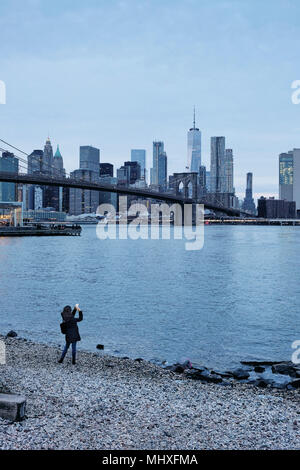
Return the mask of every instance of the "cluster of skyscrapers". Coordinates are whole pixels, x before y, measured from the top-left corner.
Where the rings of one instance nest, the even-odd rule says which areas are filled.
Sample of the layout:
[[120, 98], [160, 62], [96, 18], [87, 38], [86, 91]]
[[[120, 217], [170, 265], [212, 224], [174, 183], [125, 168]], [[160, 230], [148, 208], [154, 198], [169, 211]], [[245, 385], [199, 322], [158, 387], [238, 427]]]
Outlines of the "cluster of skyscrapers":
[[[79, 168], [70, 173], [71, 178], [97, 183], [104, 182], [121, 186], [134, 186], [140, 188], [148, 187], [154, 191], [174, 192], [174, 174], [168, 177], [168, 158], [163, 141], [155, 140], [153, 144], [152, 165], [150, 171], [150, 182], [148, 178], [145, 149], [132, 149], [130, 159], [117, 169], [114, 177], [114, 167], [110, 162], [100, 163], [100, 149], [90, 146], [80, 146], [79, 153]], [[184, 174], [196, 176], [198, 195], [207, 197], [211, 200], [215, 200], [228, 206], [237, 207], [239, 202], [234, 193], [233, 174], [233, 154], [232, 149], [226, 149], [225, 142], [225, 137], [211, 137], [211, 167], [209, 172], [202, 163], [201, 154], [201, 131], [196, 127], [195, 110], [194, 111], [193, 127], [187, 132], [187, 163]], [[59, 188], [48, 186], [27, 185], [23, 190], [21, 197], [23, 201], [25, 210], [35, 212], [43, 210], [59, 213], [64, 212], [73, 215], [88, 213], [95, 213], [99, 204], [110, 203], [117, 207], [118, 199], [116, 194], [88, 190]], [[34, 150], [28, 157], [28, 173], [62, 177], [66, 176], [62, 155], [58, 145], [55, 154], [49, 137], [42, 149]], [[0, 160], [0, 171], [19, 172], [19, 161], [11, 152], [4, 152]], [[0, 183], [0, 201], [15, 201], [19, 199], [17, 185], [10, 183]]]
[[[157, 140], [153, 141], [152, 154], [152, 164], [150, 170], [150, 179], [147, 170], [146, 149], [132, 149], [130, 159], [114, 171], [113, 165], [108, 162], [100, 162], [100, 149], [92, 146], [79, 146], [79, 167], [70, 173], [70, 178], [98, 183], [102, 182], [122, 186], [132, 186], [140, 188], [148, 187], [154, 191], [167, 192], [173, 192], [176, 187], [176, 178], [185, 176], [197, 184], [197, 196], [210, 202], [219, 203], [227, 207], [240, 208], [255, 215], [256, 209], [252, 193], [253, 179], [252, 173], [247, 173], [245, 198], [241, 203], [235, 195], [234, 180], [234, 157], [232, 148], [226, 148], [225, 136], [212, 136], [210, 142], [210, 170], [202, 163], [201, 138], [201, 131], [196, 125], [195, 111], [194, 109], [193, 126], [187, 131], [187, 161], [184, 172], [168, 175], [168, 158], [163, 141]], [[25, 210], [34, 212], [44, 210], [60, 213], [64, 212], [73, 215], [88, 213], [95, 213], [99, 204], [106, 203], [112, 204], [117, 208], [119, 197], [115, 194], [88, 190], [59, 188], [48, 186], [28, 185], [20, 191], [15, 183], [0, 183], [0, 202], [18, 201], [22, 200]], [[279, 200], [295, 203], [296, 210], [300, 210], [300, 148], [279, 155]], [[49, 137], [42, 149], [34, 150], [28, 157], [28, 173], [62, 177], [66, 177], [62, 155], [58, 145], [55, 154]], [[0, 171], [20, 172], [19, 161], [13, 153], [5, 151], [0, 158]], [[260, 208], [272, 206], [273, 213], [276, 207], [285, 207], [288, 214], [292, 214], [294, 208], [285, 204], [275, 204], [274, 198], [269, 202], [264, 204], [263, 197], [259, 204]], [[176, 189], [181, 191], [180, 185]]]

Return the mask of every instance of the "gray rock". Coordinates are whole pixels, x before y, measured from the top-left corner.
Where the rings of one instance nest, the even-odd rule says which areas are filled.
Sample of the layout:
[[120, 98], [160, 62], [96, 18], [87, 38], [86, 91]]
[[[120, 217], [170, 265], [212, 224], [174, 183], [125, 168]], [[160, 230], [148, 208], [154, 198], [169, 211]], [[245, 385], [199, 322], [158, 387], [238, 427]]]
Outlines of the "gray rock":
[[250, 375], [246, 370], [240, 368], [233, 371], [226, 371], [226, 373], [231, 374], [235, 379], [240, 380], [248, 379]]
[[179, 373], [183, 373], [185, 369], [184, 368], [182, 365], [179, 364], [175, 364], [170, 366], [165, 367], [166, 370], [170, 370], [172, 372]]
[[296, 380], [291, 381], [289, 385], [293, 386], [292, 387], [297, 389], [300, 388], [300, 379]]
[[186, 377], [193, 380], [200, 380], [206, 382], [217, 383], [221, 383], [222, 381], [222, 377], [218, 376], [220, 375], [210, 373], [208, 370], [203, 370], [203, 371], [195, 369], [185, 370]]
[[253, 382], [254, 385], [261, 388], [266, 388], [269, 386], [267, 385], [272, 385], [273, 381], [270, 379], [266, 379], [260, 378]]
[[224, 378], [230, 378], [232, 377], [232, 373], [227, 372], [226, 374], [226, 372], [222, 372], [213, 370], [211, 370], [211, 374], [216, 374]]
[[9, 337], [13, 338], [18, 336], [16, 332], [12, 330], [11, 330], [7, 333], [6, 337], [9, 338]]

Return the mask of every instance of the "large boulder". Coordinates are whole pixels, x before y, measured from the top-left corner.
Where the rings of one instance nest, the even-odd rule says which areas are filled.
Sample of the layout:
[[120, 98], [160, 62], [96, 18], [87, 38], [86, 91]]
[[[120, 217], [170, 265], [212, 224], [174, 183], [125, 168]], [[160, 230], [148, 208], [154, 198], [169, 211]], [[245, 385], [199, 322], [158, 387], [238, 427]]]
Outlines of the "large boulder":
[[290, 376], [296, 378], [300, 377], [300, 372], [299, 365], [297, 365], [290, 361], [286, 362], [278, 363], [272, 366], [272, 372], [275, 374], [289, 375]]

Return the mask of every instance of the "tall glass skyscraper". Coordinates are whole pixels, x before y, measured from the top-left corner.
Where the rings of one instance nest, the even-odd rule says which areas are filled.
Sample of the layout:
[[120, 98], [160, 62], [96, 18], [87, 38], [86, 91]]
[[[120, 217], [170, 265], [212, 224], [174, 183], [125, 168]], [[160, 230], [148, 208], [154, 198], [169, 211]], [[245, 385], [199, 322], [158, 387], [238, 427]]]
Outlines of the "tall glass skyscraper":
[[[71, 173], [71, 177], [91, 182], [99, 182], [100, 174], [100, 150], [91, 146], [80, 146], [80, 168]], [[95, 213], [99, 204], [99, 192], [95, 191], [70, 188], [70, 214], [77, 215], [85, 213]]]
[[[35, 185], [27, 185], [27, 195], [26, 208], [30, 210], [35, 210], [43, 208], [43, 187]], [[44, 154], [43, 150], [35, 149], [28, 157], [28, 174], [39, 174], [43, 172], [43, 164]]]
[[203, 165], [201, 165], [199, 171], [199, 190], [198, 195], [201, 197], [205, 195], [207, 191], [206, 174], [206, 167]]
[[253, 183], [253, 174], [250, 172], [248, 172], [247, 175], [246, 189], [244, 201], [242, 207], [245, 210], [249, 212], [254, 214], [256, 211], [255, 205], [253, 197], [253, 187], [252, 189]]
[[295, 201], [297, 211], [300, 211], [300, 148], [294, 148], [293, 150], [279, 155], [279, 198], [284, 199], [288, 201]]
[[100, 150], [91, 146], [80, 146], [80, 169], [85, 169], [90, 170], [97, 173], [99, 175], [100, 154]]
[[146, 150], [142, 149], [132, 149], [131, 152], [131, 162], [135, 162], [139, 163], [141, 170], [141, 179], [145, 179], [146, 181]]
[[206, 171], [206, 188], [208, 192], [211, 192], [210, 177], [211, 172], [210, 171]]
[[165, 152], [164, 151], [164, 143], [161, 141], [154, 141], [153, 144], [153, 167], [151, 170], [151, 184], [156, 185], [162, 184], [162, 181], [164, 177], [165, 176], [161, 174], [162, 169], [166, 163], [166, 161], [165, 161], [167, 157]]
[[166, 152], [164, 152], [160, 154], [158, 158], [158, 185], [162, 187], [164, 189], [166, 189], [167, 185], [167, 156]]
[[[3, 152], [0, 158], [0, 172], [18, 173], [19, 167], [19, 160], [15, 157], [13, 153], [9, 152]], [[17, 201], [17, 185], [14, 183], [1, 182], [0, 185], [0, 202], [13, 202]]]
[[216, 137], [211, 137], [211, 155], [210, 178], [210, 184], [211, 192], [215, 193], [220, 192], [224, 192], [225, 184], [225, 136], [218, 136]]
[[43, 163], [43, 154], [44, 156], [43, 150], [35, 150], [29, 155], [28, 156], [28, 174], [41, 173], [42, 173]]
[[199, 129], [200, 128], [196, 128], [195, 121], [195, 108], [194, 111], [193, 127], [188, 131], [187, 136], [187, 170], [191, 172], [197, 172], [198, 174], [201, 164], [201, 133]]
[[281, 153], [279, 156], [279, 199], [282, 200], [293, 201], [293, 151], [289, 151], [288, 153]]
[[234, 193], [233, 174], [233, 153], [232, 149], [226, 149], [225, 152], [225, 166], [224, 171], [225, 169], [225, 174], [224, 187], [222, 192], [233, 194]]

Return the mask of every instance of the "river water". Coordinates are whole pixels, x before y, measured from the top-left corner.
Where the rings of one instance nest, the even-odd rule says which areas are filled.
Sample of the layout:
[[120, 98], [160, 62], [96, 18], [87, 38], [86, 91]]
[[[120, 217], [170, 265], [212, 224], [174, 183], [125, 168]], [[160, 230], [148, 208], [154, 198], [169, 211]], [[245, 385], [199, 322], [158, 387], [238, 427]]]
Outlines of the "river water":
[[300, 253], [300, 227], [206, 226], [204, 248], [198, 251], [185, 251], [185, 240], [98, 240], [95, 226], [85, 226], [80, 237], [0, 238], [0, 295], [1, 301], [0, 332], [5, 333], [10, 329], [16, 330], [20, 336], [42, 342], [62, 344], [64, 339], [60, 332], [60, 313], [64, 305], [79, 303], [84, 313], [84, 321], [80, 325], [82, 340], [79, 348], [94, 351], [98, 343], [104, 344], [106, 353], [135, 358], [140, 357], [157, 362], [190, 359], [195, 365], [201, 364], [222, 370], [239, 364], [239, 360], [289, 360], [293, 351], [291, 344], [300, 338], [300, 317], [299, 313], [300, 293], [299, 271]]

